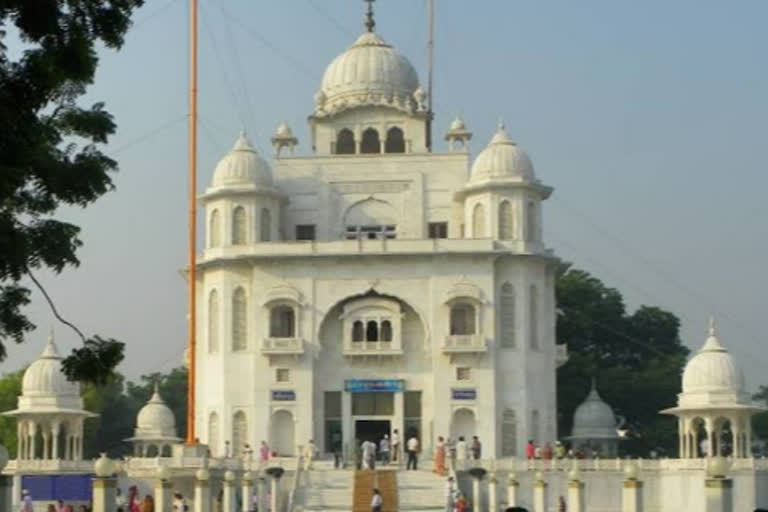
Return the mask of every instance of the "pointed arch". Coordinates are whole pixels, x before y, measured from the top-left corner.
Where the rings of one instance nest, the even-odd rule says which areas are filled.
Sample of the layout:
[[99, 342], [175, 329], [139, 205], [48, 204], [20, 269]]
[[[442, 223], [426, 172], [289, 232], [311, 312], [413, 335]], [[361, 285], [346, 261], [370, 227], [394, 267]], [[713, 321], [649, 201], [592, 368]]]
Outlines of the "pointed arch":
[[379, 134], [377, 130], [373, 128], [369, 128], [363, 131], [360, 152], [364, 154], [372, 154], [381, 152], [381, 147]]
[[474, 206], [473, 211], [472, 218], [473, 232], [472, 234], [473, 238], [482, 238], [486, 236], [486, 219], [485, 208], [480, 202]]
[[232, 218], [232, 245], [242, 245], [246, 243], [247, 231], [247, 221], [245, 208], [241, 206], [234, 207]]
[[242, 287], [237, 287], [234, 292], [232, 299], [232, 351], [244, 351], [247, 347], [247, 301], [245, 292]]
[[260, 214], [260, 241], [271, 241], [271, 230], [272, 226], [271, 213], [268, 208], [262, 208]]
[[242, 411], [238, 411], [233, 415], [232, 428], [232, 455], [237, 458], [243, 454], [248, 435], [246, 414]]
[[218, 352], [219, 348], [219, 301], [218, 292], [214, 289], [209, 293], [208, 314], [208, 352], [213, 353]]
[[531, 285], [529, 291], [529, 321], [530, 343], [530, 348], [535, 350], [539, 348], [538, 329], [538, 290], [535, 285]]
[[506, 281], [501, 287], [500, 300], [500, 324], [501, 346], [507, 348], [515, 348], [515, 329], [516, 325], [515, 318], [515, 291], [513, 285]]
[[221, 232], [220, 217], [218, 209], [214, 209], [210, 214], [209, 223], [208, 239], [209, 243], [209, 247], [219, 247], [221, 244]]
[[219, 452], [219, 420], [218, 416], [216, 412], [212, 412], [209, 416], [208, 427], [208, 444], [210, 449], [213, 456], [217, 456]]
[[355, 145], [354, 134], [350, 129], [344, 128], [338, 132], [335, 147], [335, 154], [355, 154]]
[[402, 129], [398, 127], [391, 127], [387, 132], [385, 144], [385, 153], [405, 153], [405, 147], [404, 134]]
[[500, 240], [510, 240], [514, 238], [514, 222], [512, 206], [509, 201], [505, 200], [500, 203], [498, 217], [499, 234], [498, 235]]
[[538, 410], [533, 410], [531, 414], [531, 432], [528, 437], [534, 440], [537, 444], [541, 442], [540, 433], [540, 414]]
[[526, 240], [531, 241], [536, 241], [538, 237], [537, 230], [538, 223], [537, 216], [536, 205], [534, 201], [528, 201], [526, 205]]
[[502, 431], [501, 436], [502, 452], [502, 456], [517, 456], [517, 420], [515, 410], [508, 408], [504, 410], [502, 417]]

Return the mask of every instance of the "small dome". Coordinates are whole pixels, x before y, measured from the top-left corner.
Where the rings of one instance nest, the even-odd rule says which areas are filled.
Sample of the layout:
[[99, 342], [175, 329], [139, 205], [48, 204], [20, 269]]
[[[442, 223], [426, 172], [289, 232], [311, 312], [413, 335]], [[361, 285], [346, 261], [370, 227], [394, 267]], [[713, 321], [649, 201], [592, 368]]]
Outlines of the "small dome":
[[270, 168], [266, 161], [259, 155], [245, 135], [241, 133], [231, 151], [224, 156], [217, 165], [213, 175], [212, 187], [222, 187], [236, 185], [252, 185], [268, 187], [272, 187], [273, 181]]
[[136, 437], [156, 436], [165, 437], [176, 437], [175, 418], [173, 413], [161, 397], [156, 385], [154, 393], [149, 401], [139, 412], [137, 418]]
[[583, 439], [618, 438], [616, 419], [610, 406], [602, 400], [597, 391], [595, 384], [593, 379], [592, 388], [586, 399], [575, 410], [573, 423], [572, 438]]
[[22, 395], [26, 397], [60, 396], [65, 397], [79, 397], [79, 383], [68, 380], [62, 370], [62, 358], [59, 354], [51, 333], [47, 344], [39, 359], [32, 363], [25, 372], [22, 383]]
[[737, 397], [743, 395], [745, 387], [744, 377], [742, 373], [737, 367], [733, 358], [718, 340], [713, 320], [711, 319], [708, 338], [705, 343], [695, 356], [688, 362], [683, 373], [682, 384], [683, 394], [698, 393], [720, 393], [733, 394]]
[[526, 152], [514, 143], [507, 134], [503, 124], [500, 124], [489, 144], [476, 158], [472, 166], [470, 181], [473, 184], [491, 180], [500, 180], [512, 178], [533, 181], [535, 177], [533, 165]]
[[287, 122], [283, 121], [277, 127], [275, 135], [282, 138], [288, 138], [293, 136], [292, 131], [290, 127]]
[[465, 124], [463, 120], [458, 116], [451, 122], [449, 129], [451, 131], [460, 131], [465, 130]]
[[411, 63], [373, 32], [366, 32], [357, 39], [354, 44], [343, 53], [335, 58], [327, 68], [322, 79], [321, 89], [322, 95], [316, 95], [316, 103], [319, 108], [353, 106], [394, 101], [409, 102], [419, 87], [417, 74]]

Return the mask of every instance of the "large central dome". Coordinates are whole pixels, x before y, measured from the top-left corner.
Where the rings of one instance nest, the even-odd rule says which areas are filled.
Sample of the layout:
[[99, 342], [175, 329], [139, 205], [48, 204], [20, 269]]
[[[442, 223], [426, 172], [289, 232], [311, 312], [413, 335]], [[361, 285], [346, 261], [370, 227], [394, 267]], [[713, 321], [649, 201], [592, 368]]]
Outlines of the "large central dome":
[[373, 32], [367, 32], [360, 36], [351, 47], [334, 59], [325, 71], [320, 90], [316, 98], [316, 108], [327, 111], [367, 104], [391, 104], [405, 106], [412, 101], [413, 96], [419, 87], [418, 75], [411, 63]]

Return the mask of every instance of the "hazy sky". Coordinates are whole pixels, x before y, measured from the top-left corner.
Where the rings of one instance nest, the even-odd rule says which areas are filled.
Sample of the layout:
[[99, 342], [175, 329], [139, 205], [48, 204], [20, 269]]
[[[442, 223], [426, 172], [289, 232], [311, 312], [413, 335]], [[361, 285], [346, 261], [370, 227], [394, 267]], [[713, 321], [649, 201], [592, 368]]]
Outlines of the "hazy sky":
[[[697, 348], [704, 340], [708, 314], [717, 315], [722, 340], [746, 371], [750, 389], [766, 383], [765, 318], [768, 297], [765, 261], [768, 245], [766, 152], [768, 130], [767, 1], [740, 1], [494, 1], [436, 0], [435, 129], [443, 151], [442, 134], [453, 116], [461, 112], [473, 133], [473, 154], [485, 147], [499, 116], [505, 120], [510, 135], [531, 154], [538, 176], [556, 190], [544, 207], [545, 239], [558, 255], [622, 291], [630, 308], [649, 303], [671, 310], [682, 319], [684, 343]], [[121, 52], [105, 51], [87, 102], [104, 101], [120, 126], [107, 151], [121, 163], [114, 191], [86, 210], [64, 209], [59, 216], [83, 227], [82, 267], [57, 276], [41, 276], [65, 316], [89, 332], [115, 337], [127, 342], [127, 357], [121, 369], [131, 377], [180, 364], [185, 342], [185, 285], [178, 272], [186, 258], [187, 130], [187, 1], [147, 0]], [[280, 120], [288, 120], [299, 138], [300, 150], [307, 153], [306, 119], [326, 65], [362, 32], [363, 2], [356, 0], [201, 0], [200, 191], [206, 187], [216, 161], [229, 149], [242, 126], [262, 151], [270, 154], [269, 137]], [[376, 8], [377, 32], [413, 62], [426, 83], [426, 8], [423, 0], [378, 0]], [[28, 311], [39, 328], [22, 346], [11, 346], [0, 371], [10, 371], [37, 357], [53, 318], [37, 293]], [[78, 341], [66, 327], [55, 326], [60, 347], [67, 350]]]

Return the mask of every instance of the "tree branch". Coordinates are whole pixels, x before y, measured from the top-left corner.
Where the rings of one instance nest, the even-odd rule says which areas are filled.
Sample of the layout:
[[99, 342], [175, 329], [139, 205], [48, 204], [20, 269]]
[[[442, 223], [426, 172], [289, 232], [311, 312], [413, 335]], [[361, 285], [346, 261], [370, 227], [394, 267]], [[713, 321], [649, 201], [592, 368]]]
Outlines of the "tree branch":
[[46, 300], [54, 316], [63, 324], [71, 328], [81, 339], [84, 344], [86, 343], [86, 338], [80, 329], [72, 323], [63, 318], [59, 313], [53, 301], [45, 289], [26, 265], [25, 270], [26, 272], [42, 294]]

